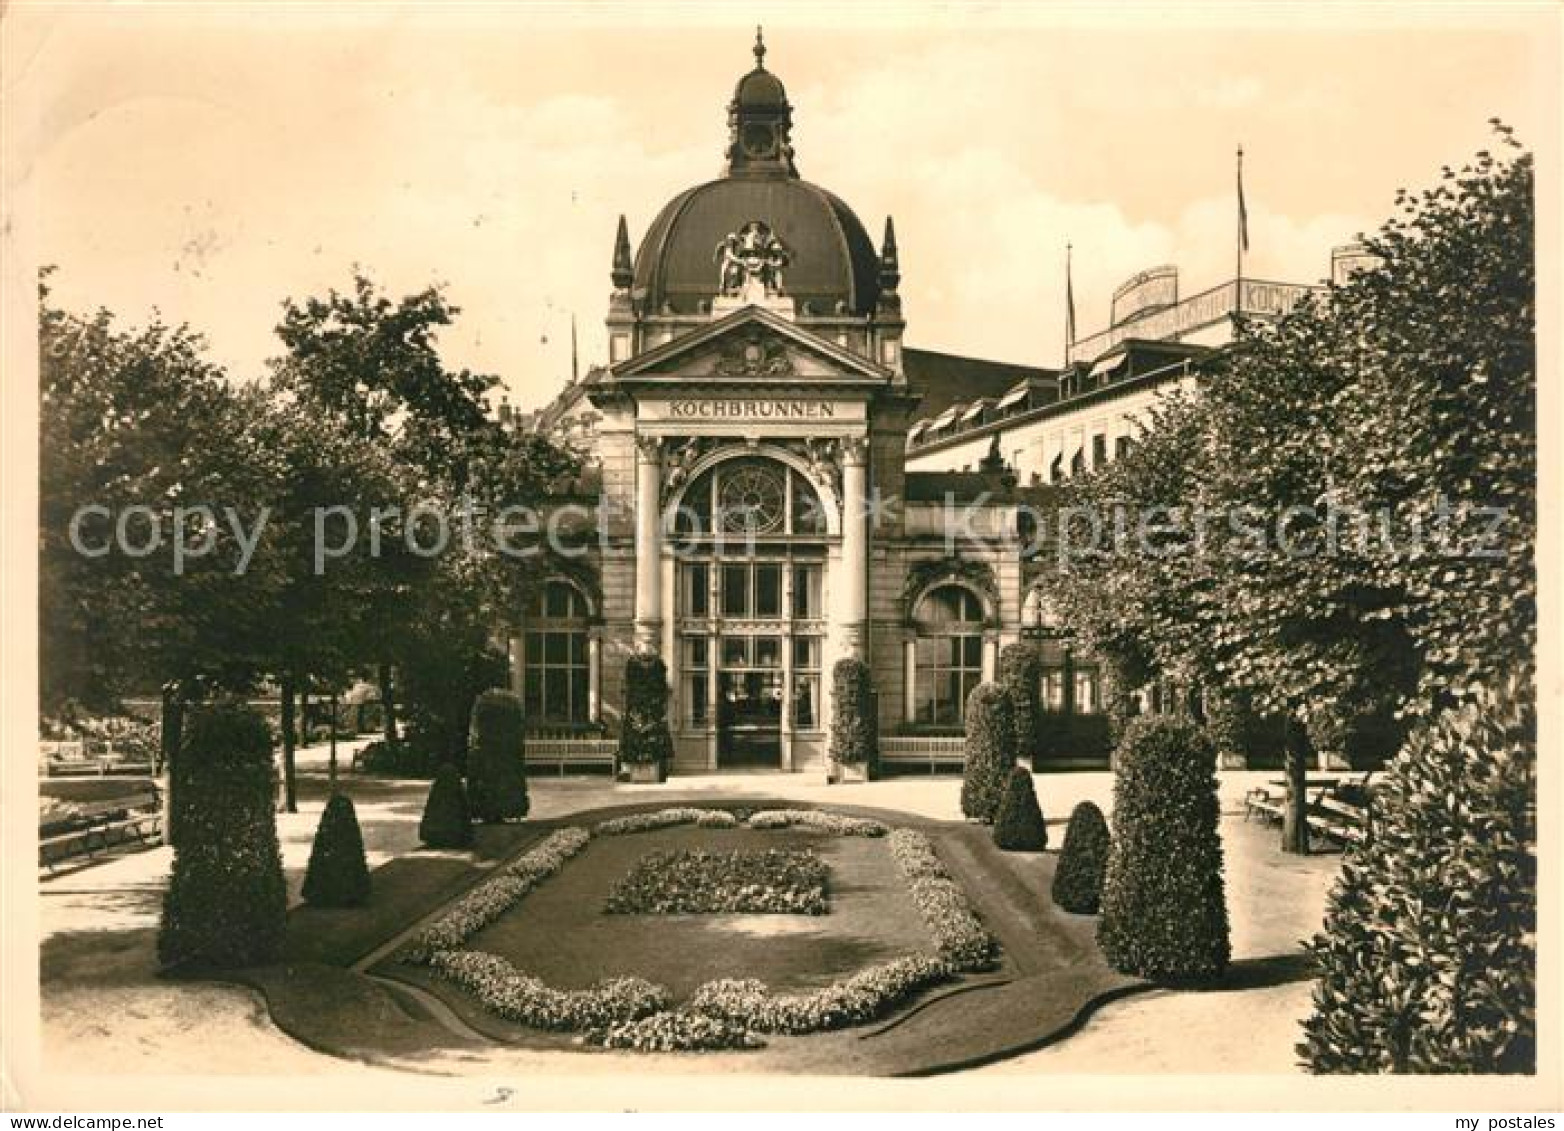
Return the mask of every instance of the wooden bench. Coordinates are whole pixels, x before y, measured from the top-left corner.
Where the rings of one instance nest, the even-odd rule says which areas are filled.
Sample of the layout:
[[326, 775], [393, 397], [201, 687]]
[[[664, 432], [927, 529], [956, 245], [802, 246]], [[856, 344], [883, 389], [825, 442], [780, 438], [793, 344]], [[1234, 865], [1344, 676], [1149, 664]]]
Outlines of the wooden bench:
[[1310, 828], [1344, 844], [1360, 842], [1367, 836], [1368, 812], [1361, 807], [1342, 801], [1331, 795], [1325, 795], [1318, 800], [1308, 818]]
[[889, 735], [881, 738], [879, 756], [882, 768], [900, 769], [909, 767], [935, 774], [943, 768], [958, 771], [965, 766], [965, 741], [962, 735]]
[[39, 865], [52, 871], [58, 865], [82, 855], [93, 856], [98, 852], [134, 841], [145, 848], [161, 842], [162, 818], [159, 797], [156, 790], [110, 801], [80, 806], [76, 815], [40, 827]]
[[525, 740], [524, 759], [529, 775], [540, 769], [552, 769], [563, 777], [569, 768], [603, 770], [612, 776], [616, 764], [618, 743], [616, 739], [602, 736], [570, 737], [536, 736], [528, 735]]

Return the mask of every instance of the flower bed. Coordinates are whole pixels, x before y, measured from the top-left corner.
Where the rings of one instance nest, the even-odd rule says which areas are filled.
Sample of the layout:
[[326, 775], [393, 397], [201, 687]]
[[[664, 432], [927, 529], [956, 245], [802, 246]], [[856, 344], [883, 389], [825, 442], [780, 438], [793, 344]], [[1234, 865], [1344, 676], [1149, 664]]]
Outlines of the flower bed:
[[435, 922], [418, 934], [404, 952], [403, 957], [411, 962], [428, 963], [436, 952], [453, 950], [520, 900], [540, 882], [557, 871], [589, 842], [591, 834], [579, 828], [566, 828], [554, 832], [498, 875], [478, 885]]
[[674, 807], [602, 821], [593, 827], [593, 834], [599, 836], [616, 836], [690, 824], [706, 828], [736, 828], [740, 824], [736, 816], [727, 810], [690, 807]]
[[712, 1051], [730, 1049], [750, 1049], [763, 1047], [765, 1043], [742, 1024], [687, 1010], [671, 1010], [617, 1024], [588, 1034], [589, 1042], [610, 1048], [652, 1052], [683, 1051]]
[[992, 965], [997, 953], [997, 943], [975, 914], [965, 893], [949, 875], [925, 834], [899, 828], [890, 835], [889, 846], [893, 858], [907, 879], [912, 897], [935, 939], [938, 956], [955, 972], [964, 972], [985, 969]]
[[[875, 1020], [917, 992], [961, 974], [992, 966], [998, 947], [925, 835], [872, 820], [813, 810], [772, 809], [749, 814], [682, 806], [602, 822], [593, 829], [562, 828], [467, 895], [417, 937], [402, 955], [467, 991], [497, 1016], [534, 1028], [587, 1033], [587, 1041], [604, 1047], [645, 1051], [689, 1051], [762, 1047], [758, 1033], [807, 1034]], [[585, 847], [592, 835], [614, 836], [690, 824], [711, 828], [781, 829], [799, 827], [841, 836], [888, 837], [888, 848], [935, 942], [935, 953], [912, 954], [873, 966], [818, 990], [779, 994], [757, 979], [720, 979], [698, 986], [687, 1004], [676, 1009], [666, 988], [639, 978], [612, 978], [582, 990], [556, 990], [493, 954], [457, 949], [471, 936], [498, 917]], [[662, 851], [645, 856], [612, 890], [605, 910], [611, 913], [692, 913], [737, 912], [823, 914], [827, 909], [827, 867], [811, 850], [777, 849], [756, 852]]]
[[876, 820], [852, 817], [827, 811], [775, 809], [756, 812], [749, 817], [745, 825], [750, 829], [769, 830], [797, 827], [817, 830], [840, 836], [883, 837], [890, 831], [887, 826]]
[[829, 910], [827, 894], [828, 868], [812, 851], [772, 849], [758, 852], [709, 852], [698, 850], [657, 851], [644, 857], [612, 888], [603, 910], [611, 914], [644, 914], [768, 913], [822, 915]]
[[801, 993], [776, 993], [756, 979], [725, 979], [709, 982], [696, 989], [687, 1009], [763, 1032], [797, 1034], [824, 1031], [863, 1023], [878, 1017], [907, 996], [946, 979], [952, 971], [938, 958], [919, 954], [893, 960], [866, 969], [818, 990]]
[[583, 990], [564, 991], [552, 988], [537, 979], [524, 974], [503, 958], [486, 952], [446, 950], [433, 953], [427, 962], [433, 971], [474, 995], [484, 1007], [502, 1018], [535, 1028], [559, 1031], [578, 1031], [608, 1026], [662, 1012], [670, 1005], [667, 989], [638, 978], [613, 978]]

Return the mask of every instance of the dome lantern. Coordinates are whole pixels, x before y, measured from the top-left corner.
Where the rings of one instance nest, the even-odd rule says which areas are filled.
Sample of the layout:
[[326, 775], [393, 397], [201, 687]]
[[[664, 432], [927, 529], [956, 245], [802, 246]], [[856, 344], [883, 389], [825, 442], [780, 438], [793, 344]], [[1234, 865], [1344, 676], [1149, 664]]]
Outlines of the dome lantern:
[[791, 111], [783, 83], [763, 65], [766, 51], [761, 30], [758, 26], [753, 52], [756, 60], [754, 69], [740, 79], [728, 108], [729, 141], [726, 153], [726, 173], [730, 176], [752, 175], [797, 177], [790, 137]]

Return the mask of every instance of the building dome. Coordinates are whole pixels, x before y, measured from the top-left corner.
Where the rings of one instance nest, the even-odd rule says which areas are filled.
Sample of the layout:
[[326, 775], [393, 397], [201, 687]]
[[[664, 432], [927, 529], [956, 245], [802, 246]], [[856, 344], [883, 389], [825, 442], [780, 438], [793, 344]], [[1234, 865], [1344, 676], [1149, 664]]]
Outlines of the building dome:
[[708, 311], [721, 283], [715, 253], [724, 240], [753, 221], [763, 221], [787, 248], [791, 259], [784, 288], [802, 314], [829, 315], [837, 312], [861, 316], [871, 313], [878, 298], [879, 257], [861, 222], [841, 198], [794, 175], [730, 176], [686, 190], [664, 207], [648, 229], [635, 259], [634, 293], [646, 314], [696, 314]]
[[782, 82], [764, 66], [766, 48], [757, 30], [754, 67], [738, 81], [728, 108], [729, 139], [724, 177], [681, 192], [661, 210], [648, 229], [634, 261], [633, 294], [645, 316], [705, 314], [721, 289], [720, 247], [749, 226], [762, 225], [786, 250], [781, 294], [795, 301], [801, 315], [866, 315], [873, 311], [880, 292], [881, 260], [861, 222], [839, 197], [798, 177], [791, 142], [791, 111]]

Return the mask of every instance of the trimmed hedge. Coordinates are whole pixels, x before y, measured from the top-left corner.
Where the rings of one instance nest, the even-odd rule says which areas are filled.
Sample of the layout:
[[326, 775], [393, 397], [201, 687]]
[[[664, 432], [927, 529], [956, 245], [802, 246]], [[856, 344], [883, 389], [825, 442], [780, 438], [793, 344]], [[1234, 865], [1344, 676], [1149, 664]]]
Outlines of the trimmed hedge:
[[236, 701], [192, 708], [184, 723], [177, 763], [181, 767], [178, 812], [180, 829], [157, 942], [159, 960], [166, 965], [187, 962], [210, 968], [231, 968], [271, 962], [281, 956], [285, 934], [287, 899], [275, 822], [271, 730], [262, 715]]
[[353, 803], [346, 794], [333, 793], [325, 807], [315, 835], [302, 889], [303, 898], [309, 904], [320, 907], [348, 907], [360, 905], [368, 899], [371, 885], [362, 835]]
[[626, 661], [625, 678], [625, 709], [622, 719], [618, 758], [622, 764], [667, 766], [672, 760], [673, 745], [666, 715], [669, 691], [666, 664], [660, 656], [650, 651], [632, 654]]
[[1528, 691], [1498, 695], [1438, 718], [1414, 732], [1373, 792], [1370, 839], [1347, 850], [1320, 935], [1310, 945], [1321, 971], [1298, 1053], [1315, 1073], [1528, 1073], [1536, 1071], [1536, 716]]
[[460, 772], [454, 763], [446, 762], [439, 767], [429, 793], [419, 827], [419, 838], [425, 846], [433, 848], [464, 848], [471, 845], [473, 837], [468, 797]]
[[997, 813], [1011, 768], [1015, 765], [1013, 716], [1009, 697], [997, 683], [981, 682], [969, 694], [966, 704], [966, 740], [964, 773], [961, 794], [961, 809], [966, 818], [992, 823]]
[[1016, 766], [1011, 772], [995, 821], [993, 835], [996, 846], [1005, 851], [1041, 852], [1046, 848], [1048, 840], [1045, 819], [1036, 794], [1032, 773], [1024, 766]]
[[1165, 984], [1205, 981], [1222, 975], [1230, 958], [1229, 926], [1225, 902], [1214, 749], [1203, 730], [1185, 718], [1145, 715], [1130, 722], [1117, 753], [1112, 837], [1097, 936], [1108, 963], [1121, 972]]
[[1011, 700], [1013, 736], [1012, 746], [1018, 756], [1031, 758], [1037, 755], [1039, 734], [1039, 715], [1042, 709], [1040, 695], [1042, 660], [1038, 646], [1028, 641], [1019, 641], [1007, 645], [1000, 650], [998, 661], [998, 680]]
[[376, 740], [368, 743], [360, 749], [358, 757], [361, 773], [396, 777], [430, 779], [434, 774], [435, 766], [425, 751], [400, 742], [387, 744], [384, 740]]
[[524, 818], [529, 813], [529, 801], [524, 762], [524, 721], [521, 700], [510, 691], [491, 689], [479, 695], [472, 710], [468, 770], [468, 794], [472, 817], [480, 821], [495, 822]]
[[878, 719], [871, 672], [868, 664], [856, 657], [846, 657], [836, 662], [832, 670], [833, 690], [833, 708], [830, 731], [829, 758], [834, 765], [861, 765], [866, 767], [867, 775], [871, 780], [877, 776], [879, 752]]
[[1099, 807], [1090, 801], [1078, 803], [1072, 812], [1054, 875], [1051, 891], [1053, 902], [1062, 909], [1077, 914], [1095, 914], [1099, 912], [1111, 841], [1108, 824]]

